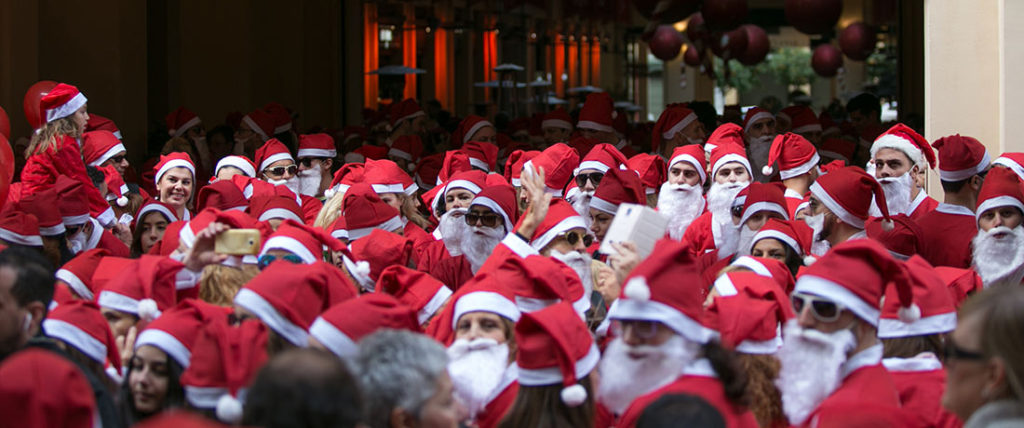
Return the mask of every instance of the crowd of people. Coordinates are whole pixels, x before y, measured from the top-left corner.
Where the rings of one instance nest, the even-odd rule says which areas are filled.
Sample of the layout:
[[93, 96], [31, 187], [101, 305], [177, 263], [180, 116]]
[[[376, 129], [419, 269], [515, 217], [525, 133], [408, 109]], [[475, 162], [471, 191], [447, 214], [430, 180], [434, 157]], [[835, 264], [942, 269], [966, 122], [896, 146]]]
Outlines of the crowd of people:
[[[0, 427], [199, 427], [226, 424], [265, 427], [842, 427], [849, 426], [954, 427], [1020, 426], [1024, 414], [1024, 152], [992, 156], [980, 141], [957, 134], [929, 141], [905, 124], [881, 124], [879, 100], [866, 93], [851, 99], [841, 114], [817, 114], [807, 105], [749, 108], [741, 118], [718, 117], [707, 103], [669, 104], [655, 123], [629, 123], [607, 93], [590, 93], [577, 111], [556, 110], [522, 118], [451, 117], [434, 103], [406, 99], [364, 114], [363, 125], [298, 133], [294, 112], [275, 102], [212, 128], [185, 107], [167, 115], [167, 143], [138, 169], [127, 160], [151, 154], [130, 153], [113, 121], [88, 112], [86, 96], [72, 85], [59, 84], [39, 101], [46, 120], [30, 138], [14, 144], [20, 156], [0, 217]], [[615, 242], [598, 251], [615, 217], [626, 204], [649, 207], [668, 220], [664, 235], [647, 253], [635, 242]], [[942, 203], [924, 191], [929, 170], [941, 179]]]

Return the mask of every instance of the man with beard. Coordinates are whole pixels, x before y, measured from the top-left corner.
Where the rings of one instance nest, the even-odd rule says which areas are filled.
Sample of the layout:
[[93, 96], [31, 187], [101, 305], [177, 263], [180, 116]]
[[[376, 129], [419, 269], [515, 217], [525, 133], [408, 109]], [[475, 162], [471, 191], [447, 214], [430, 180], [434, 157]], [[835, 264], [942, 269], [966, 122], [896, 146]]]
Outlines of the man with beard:
[[705, 319], [700, 296], [702, 282], [696, 264], [685, 243], [663, 240], [656, 245], [651, 255], [637, 266], [627, 280], [621, 298], [616, 300], [609, 311], [614, 337], [606, 350], [599, 367], [601, 375], [597, 398], [610, 412], [622, 416], [615, 426], [632, 427], [645, 408], [663, 395], [685, 393], [698, 396], [714, 406], [722, 415], [728, 427], [757, 427], [755, 416], [740, 403], [745, 395], [745, 377], [731, 370], [736, 363], [734, 354], [722, 348], [718, 341], [718, 333], [700, 322]]
[[300, 193], [300, 181], [297, 175], [299, 169], [287, 147], [279, 140], [271, 138], [256, 151], [255, 164], [257, 165], [258, 177], [274, 185], [282, 185], [286, 187], [299, 197], [304, 219], [308, 220], [315, 219], [323, 205], [316, 197]]
[[794, 218], [798, 206], [802, 203], [804, 194], [808, 191], [810, 186], [817, 178], [820, 172], [818, 167], [820, 157], [811, 142], [797, 134], [791, 133], [786, 133], [775, 138], [771, 145], [767, 163], [762, 169], [762, 173], [766, 176], [770, 176], [774, 171], [773, 165], [777, 162], [780, 176], [785, 187], [785, 194], [787, 209], [790, 218]]
[[469, 170], [456, 173], [443, 185], [435, 198], [434, 211], [439, 214], [439, 223], [433, 234], [438, 240], [424, 244], [419, 254], [417, 270], [430, 273], [432, 267], [442, 259], [462, 255], [462, 243], [469, 234], [469, 227], [464, 218], [472, 201], [482, 188], [486, 186], [487, 177], [484, 172], [477, 170]]
[[673, 152], [669, 164], [667, 181], [662, 184], [658, 197], [657, 210], [668, 219], [668, 236], [674, 240], [681, 240], [685, 231], [696, 218], [705, 212], [705, 202], [703, 192], [703, 186], [706, 180], [706, 165], [704, 149], [698, 145], [687, 145], [676, 148]]
[[[934, 168], [936, 161], [934, 151], [925, 138], [912, 129], [902, 124], [896, 124], [876, 139], [871, 148], [872, 163], [874, 167], [874, 175], [883, 186], [888, 209], [893, 214], [906, 214], [916, 221], [925, 214], [934, 210], [939, 203], [923, 191], [925, 172], [927, 168]], [[878, 212], [872, 211], [874, 217]]]
[[748, 157], [751, 161], [754, 168], [754, 178], [758, 181], [768, 181], [761, 172], [764, 167], [772, 164], [768, 160], [770, 148], [777, 134], [775, 117], [770, 112], [759, 107], [753, 107], [747, 111], [743, 121], [743, 125]]
[[877, 336], [881, 300], [889, 283], [896, 288], [891, 297], [899, 300], [899, 318], [905, 322], [912, 322], [920, 318], [921, 311], [914, 303], [907, 269], [878, 243], [871, 240], [858, 240], [838, 245], [808, 268], [798, 280], [791, 298], [796, 319], [787, 322], [784, 329], [783, 344], [777, 355], [781, 363], [781, 369], [776, 383], [781, 393], [784, 412], [793, 426], [816, 426], [818, 420], [834, 416], [857, 406], [885, 406], [895, 412], [899, 407], [899, 397], [893, 381], [882, 364], [883, 347]]
[[819, 177], [810, 187], [810, 199], [807, 216], [805, 220], [814, 231], [812, 249], [812, 255], [823, 255], [830, 248], [850, 240], [867, 238], [864, 228], [873, 197], [879, 206], [885, 222], [891, 222], [882, 189], [878, 182], [859, 167], [844, 167]]
[[568, 113], [562, 108], [558, 108], [549, 112], [545, 115], [541, 124], [543, 132], [545, 145], [541, 147], [547, 147], [562, 142], [567, 142], [573, 130], [572, 120]]
[[1024, 229], [1021, 225], [1024, 214], [1024, 194], [1018, 176], [1007, 168], [995, 168], [989, 172], [979, 193], [976, 214], [978, 232], [972, 242], [973, 254], [973, 267], [981, 277], [986, 288], [999, 284], [1018, 285], [1024, 277]]
[[[689, 243], [695, 255], [706, 253], [727, 246], [731, 248], [735, 245], [736, 226], [732, 221], [731, 209], [734, 201], [739, 192], [749, 185], [751, 174], [750, 164], [746, 157], [743, 147], [735, 144], [736, 138], [729, 140], [716, 140], [713, 135], [708, 144], [716, 144], [715, 148], [711, 153], [712, 174], [713, 182], [707, 194], [707, 211], [691, 223], [683, 235], [683, 241]], [[738, 125], [724, 124], [719, 129], [729, 126], [735, 127], [738, 131]], [[725, 251], [726, 256], [734, 251]], [[740, 137], [737, 133], [733, 137]]]
[[923, 232], [919, 237], [919, 254], [933, 266], [946, 266], [960, 268], [969, 268], [971, 263], [971, 240], [977, 233], [977, 225], [973, 210], [977, 203], [978, 196], [990, 164], [990, 157], [985, 147], [974, 138], [957, 135], [951, 135], [938, 140], [932, 144], [938, 151], [940, 179], [944, 194], [944, 202], [938, 205], [935, 210], [922, 216], [917, 222]]
[[[576, 126], [583, 137], [614, 145], [618, 143], [619, 139], [614, 128], [614, 119], [618, 113], [614, 111], [612, 97], [606, 91], [588, 94], [579, 114], [578, 122]], [[556, 171], [548, 171], [550, 175]]]
[[611, 144], [600, 143], [596, 145], [588, 152], [574, 172], [575, 188], [571, 188], [566, 194], [566, 200], [572, 204], [578, 214], [585, 219], [588, 229], [592, 223], [592, 219], [590, 215], [590, 204], [595, 192], [607, 172], [611, 169], [618, 169], [627, 163], [627, 158]]
[[332, 165], [337, 154], [333, 138], [325, 133], [300, 135], [297, 153], [298, 165], [299, 194], [318, 198], [323, 196], [325, 188], [329, 187], [333, 177]]
[[689, 145], [700, 145], [704, 142], [705, 132], [702, 124], [694, 111], [680, 104], [675, 104], [667, 107], [659, 117], [652, 130], [652, 151], [668, 159], [677, 147]]
[[638, 175], [632, 170], [615, 168], [607, 171], [600, 185], [595, 192], [589, 205], [590, 229], [598, 242], [603, 240], [619, 208], [619, 204], [626, 203], [644, 205], [646, 198], [643, 186]]
[[439, 259], [431, 268], [429, 273], [451, 288], [456, 290], [473, 277], [480, 269], [497, 246], [510, 231], [518, 219], [518, 215], [515, 205], [515, 193], [510, 185], [497, 185], [483, 188], [472, 201], [466, 214], [462, 216], [467, 226], [464, 239], [459, 243], [461, 255]]

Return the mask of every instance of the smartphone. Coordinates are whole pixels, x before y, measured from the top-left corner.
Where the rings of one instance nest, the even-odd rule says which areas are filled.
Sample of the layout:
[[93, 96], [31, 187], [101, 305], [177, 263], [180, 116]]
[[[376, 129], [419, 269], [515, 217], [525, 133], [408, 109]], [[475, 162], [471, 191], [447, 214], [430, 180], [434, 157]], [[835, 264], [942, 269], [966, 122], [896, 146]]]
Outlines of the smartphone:
[[219, 254], [236, 255], [255, 255], [259, 253], [261, 246], [261, 235], [259, 229], [231, 229], [221, 233], [216, 237], [215, 246], [215, 252]]

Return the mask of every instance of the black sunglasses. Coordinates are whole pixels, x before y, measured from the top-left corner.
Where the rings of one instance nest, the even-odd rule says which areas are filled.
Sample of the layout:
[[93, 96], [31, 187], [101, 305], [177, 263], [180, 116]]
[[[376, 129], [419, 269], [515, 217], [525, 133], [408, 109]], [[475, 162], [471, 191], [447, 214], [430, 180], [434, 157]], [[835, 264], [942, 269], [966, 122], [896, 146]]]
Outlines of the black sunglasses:
[[599, 184], [603, 177], [604, 173], [597, 172], [593, 173], [585, 174], [580, 174], [575, 177], [576, 182], [579, 187], [584, 186], [588, 180], [592, 182], [595, 186], [599, 185]]
[[270, 168], [265, 169], [264, 172], [274, 176], [283, 176], [286, 172], [294, 176], [297, 172], [298, 167], [295, 164], [287, 166], [281, 166]]
[[947, 338], [944, 349], [944, 360], [948, 362], [955, 360], [970, 360], [977, 361], [985, 359], [985, 356], [981, 353], [967, 350], [960, 347], [950, 338]]
[[585, 247], [590, 247], [593, 242], [593, 236], [584, 233], [572, 232], [568, 232], [555, 236], [558, 237], [564, 237], [570, 245], [574, 246], [582, 240]]
[[311, 167], [312, 163], [313, 160], [322, 161], [330, 158], [314, 157], [305, 157], [307, 158], [302, 158], [298, 160], [299, 164], [300, 164], [304, 167]]
[[111, 161], [116, 164], [124, 161], [126, 157], [125, 155], [122, 155], [118, 156], [114, 156], [110, 158]]
[[464, 215], [467, 224], [470, 226], [474, 226], [478, 224], [478, 222], [485, 227], [493, 228], [497, 226], [500, 215], [493, 213], [481, 214], [479, 213], [469, 212]]

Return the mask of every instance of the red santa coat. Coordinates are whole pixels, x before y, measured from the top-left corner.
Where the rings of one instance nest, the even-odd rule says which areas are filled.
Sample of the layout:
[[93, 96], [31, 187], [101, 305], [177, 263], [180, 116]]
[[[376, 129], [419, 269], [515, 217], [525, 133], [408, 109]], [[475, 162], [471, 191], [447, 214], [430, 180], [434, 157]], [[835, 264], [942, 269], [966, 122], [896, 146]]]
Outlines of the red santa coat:
[[945, 372], [939, 360], [933, 355], [929, 353], [915, 358], [888, 358], [883, 360], [883, 364], [889, 372], [898, 391], [900, 402], [904, 410], [917, 419], [922, 427], [953, 428], [960, 428], [963, 424], [957, 417], [942, 407], [941, 401], [945, 385]]
[[801, 195], [796, 191], [792, 189], [786, 188], [784, 195], [787, 206], [787, 211], [790, 219], [796, 219], [796, 212], [799, 206], [803, 201], [803, 195]]
[[313, 226], [317, 216], [323, 207], [323, 203], [318, 198], [306, 195], [300, 195], [300, 199], [302, 204], [301, 208], [305, 225]]
[[899, 411], [900, 403], [896, 388], [888, 372], [881, 363], [882, 345], [878, 344], [858, 353], [853, 356], [844, 364], [842, 369], [844, 374], [842, 382], [839, 387], [816, 408], [800, 426], [805, 427], [818, 427], [818, 419], [825, 418], [840, 417], [858, 404], [862, 403], [868, 406], [876, 406], [891, 407], [894, 412]]
[[922, 232], [919, 243], [919, 254], [926, 260], [934, 266], [946, 266], [960, 268], [969, 268], [972, 262], [971, 249], [971, 242], [978, 232], [977, 222], [973, 211], [965, 207], [943, 203], [938, 205], [935, 210], [922, 216], [917, 222]]
[[506, 370], [502, 380], [496, 390], [501, 392], [496, 394], [476, 417], [475, 421], [477, 428], [492, 428], [497, 427], [514, 403], [519, 391], [519, 385], [517, 381], [518, 373], [517, 366], [513, 365]]
[[683, 234], [682, 241], [690, 244], [691, 248], [695, 255], [700, 255], [717, 249], [716, 241], [718, 240], [716, 229], [713, 225], [713, 215], [710, 211], [706, 211], [691, 223]]
[[463, 255], [452, 257], [450, 256], [442, 258], [429, 267], [429, 274], [440, 281], [454, 291], [460, 287], [474, 276], [469, 262]]
[[110, 225], [116, 220], [112, 209], [96, 187], [92, 185], [92, 181], [87, 174], [78, 143], [75, 139], [68, 136], [57, 137], [56, 146], [42, 152], [29, 156], [21, 173], [22, 196], [27, 196], [51, 187], [55, 184], [58, 175], [65, 175], [74, 180], [82, 182], [88, 199], [90, 214], [104, 225]]
[[131, 256], [129, 248], [121, 241], [112, 235], [110, 231], [104, 229], [97, 221], [89, 219], [93, 222], [93, 227], [92, 234], [87, 238], [85, 247], [83, 251], [96, 248], [106, 249], [110, 254], [110, 256], [127, 258]]
[[913, 200], [909, 209], [910, 213], [908, 215], [913, 221], [919, 221], [924, 215], [934, 211], [939, 204], [938, 201], [932, 198], [925, 193], [922, 188], [915, 199]]
[[736, 406], [729, 402], [725, 395], [724, 388], [706, 359], [699, 359], [686, 368], [682, 376], [671, 383], [654, 391], [636, 398], [621, 416], [616, 427], [634, 427], [644, 409], [662, 396], [668, 394], [688, 394], [700, 397], [718, 410], [724, 419], [728, 428], [757, 428], [758, 424], [754, 416], [748, 409]]

